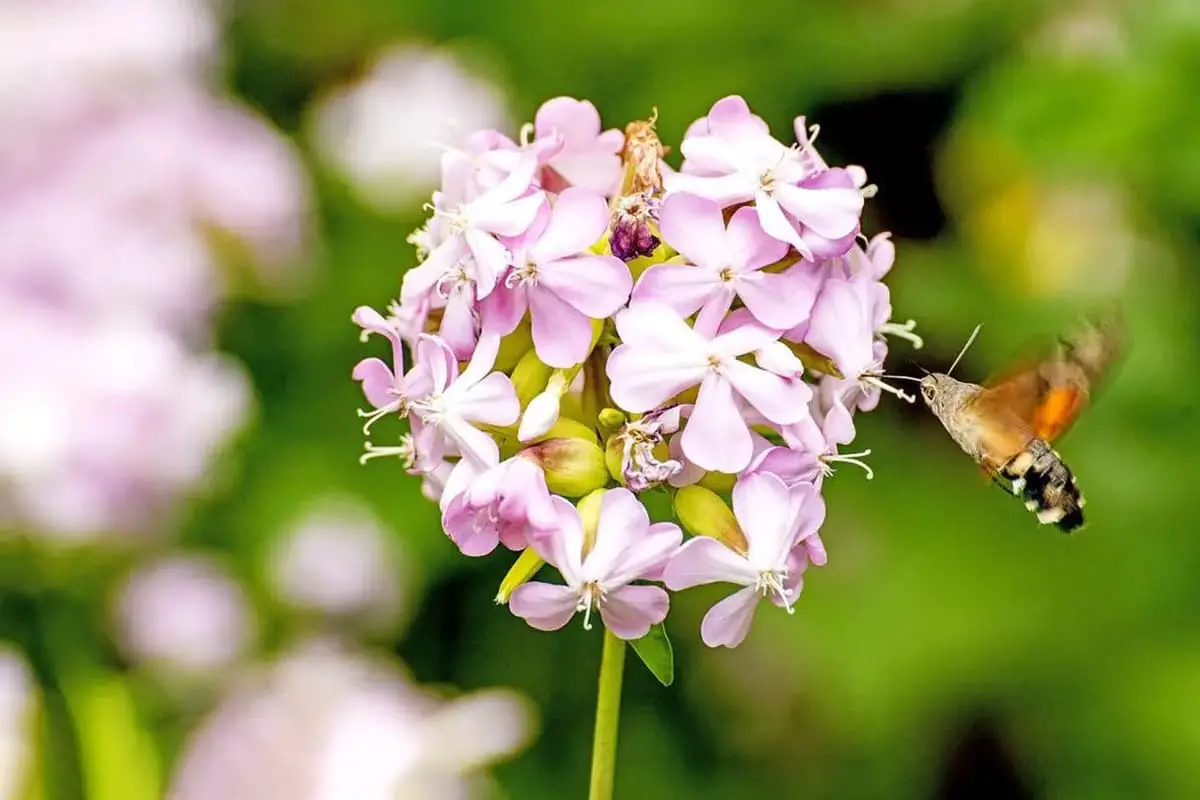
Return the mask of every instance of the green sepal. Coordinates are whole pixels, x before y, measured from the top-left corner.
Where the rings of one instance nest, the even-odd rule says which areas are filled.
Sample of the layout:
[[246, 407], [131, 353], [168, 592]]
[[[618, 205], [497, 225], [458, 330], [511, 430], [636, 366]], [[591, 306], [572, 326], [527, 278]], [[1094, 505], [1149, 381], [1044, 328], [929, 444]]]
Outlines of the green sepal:
[[646, 635], [639, 639], [628, 642], [647, 668], [663, 686], [668, 687], [672, 685], [674, 678], [674, 670], [673, 649], [663, 624], [655, 624]]

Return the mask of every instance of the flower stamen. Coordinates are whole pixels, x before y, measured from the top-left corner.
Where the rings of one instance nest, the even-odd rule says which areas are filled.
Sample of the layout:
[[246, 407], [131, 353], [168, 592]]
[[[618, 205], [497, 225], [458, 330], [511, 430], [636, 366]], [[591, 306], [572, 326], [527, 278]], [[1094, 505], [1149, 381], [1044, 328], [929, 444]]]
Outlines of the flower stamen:
[[903, 323], [887, 322], [879, 328], [878, 333], [882, 335], [888, 335], [905, 339], [911, 342], [914, 349], [920, 349], [924, 346], [923, 338], [915, 333], [916, 320], [910, 319]]

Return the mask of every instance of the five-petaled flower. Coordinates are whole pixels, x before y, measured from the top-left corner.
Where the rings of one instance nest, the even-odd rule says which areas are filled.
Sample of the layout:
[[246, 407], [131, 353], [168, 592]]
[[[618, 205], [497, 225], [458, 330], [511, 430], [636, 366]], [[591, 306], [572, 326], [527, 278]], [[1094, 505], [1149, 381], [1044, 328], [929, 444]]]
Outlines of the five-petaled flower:
[[679, 590], [714, 582], [734, 583], [745, 587], [713, 606], [701, 622], [701, 637], [708, 646], [737, 647], [748, 633], [758, 602], [765, 596], [791, 613], [802, 586], [801, 573], [808, 557], [802, 545], [805, 538], [814, 534], [824, 520], [824, 505], [814, 487], [802, 484], [789, 489], [780, 478], [768, 473], [758, 473], [741, 478], [733, 489], [733, 511], [747, 544], [740, 552], [712, 537], [697, 536], [685, 543], [666, 565], [663, 576], [668, 589]]
[[597, 610], [606, 628], [621, 639], [636, 639], [646, 635], [650, 627], [663, 621], [668, 611], [668, 594], [660, 587], [632, 583], [655, 574], [678, 548], [682, 537], [679, 528], [671, 523], [650, 523], [646, 510], [630, 491], [618, 488], [609, 490], [602, 496], [593, 542], [587, 543], [580, 513], [567, 501], [554, 498], [560, 525], [551, 535], [531, 538], [531, 546], [561, 573], [566, 585], [531, 582], [518, 587], [508, 602], [512, 612], [540, 630], [560, 629], [578, 612], [584, 613], [584, 627], [589, 627], [592, 610]]

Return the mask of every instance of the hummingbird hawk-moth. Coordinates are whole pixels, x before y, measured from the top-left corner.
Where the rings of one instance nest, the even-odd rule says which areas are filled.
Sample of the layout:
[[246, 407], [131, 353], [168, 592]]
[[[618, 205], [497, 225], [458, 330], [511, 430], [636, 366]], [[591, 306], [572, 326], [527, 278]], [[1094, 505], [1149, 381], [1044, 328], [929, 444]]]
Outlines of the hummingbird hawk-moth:
[[950, 374], [977, 334], [977, 328], [947, 373], [927, 374], [920, 382], [922, 398], [957, 444], [995, 480], [1023, 499], [1041, 524], [1053, 524], [1066, 534], [1082, 528], [1084, 500], [1072, 472], [1051, 445], [1072, 426], [1121, 350], [1124, 338], [1121, 317], [1115, 312], [1085, 321], [1062, 337], [1045, 356], [1018, 364], [982, 386], [954, 379]]

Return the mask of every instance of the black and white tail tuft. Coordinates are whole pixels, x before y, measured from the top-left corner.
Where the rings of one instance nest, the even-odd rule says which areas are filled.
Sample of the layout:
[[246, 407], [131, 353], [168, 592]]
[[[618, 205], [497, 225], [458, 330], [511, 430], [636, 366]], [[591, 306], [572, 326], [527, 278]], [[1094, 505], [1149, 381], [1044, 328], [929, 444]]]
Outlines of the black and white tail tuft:
[[1082, 508], [1085, 503], [1070, 469], [1047, 443], [1040, 439], [1034, 439], [1023, 451], [1015, 456], [1001, 469], [1000, 474], [1012, 482], [1013, 493], [1023, 497], [1027, 508], [1035, 513], [1040, 524], [1055, 524], [1063, 533], [1071, 533], [1081, 528], [1084, 522]]

